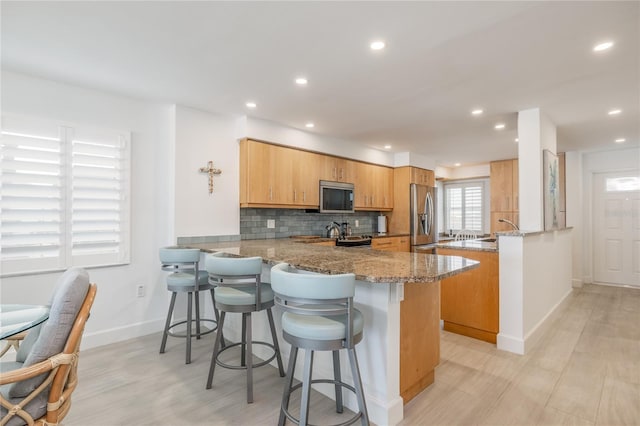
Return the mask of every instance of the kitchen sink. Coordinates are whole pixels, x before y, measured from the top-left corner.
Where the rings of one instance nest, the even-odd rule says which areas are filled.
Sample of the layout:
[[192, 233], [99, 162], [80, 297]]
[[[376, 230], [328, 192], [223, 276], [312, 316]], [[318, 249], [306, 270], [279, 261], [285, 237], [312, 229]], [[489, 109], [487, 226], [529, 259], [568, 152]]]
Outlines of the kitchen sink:
[[476, 240], [478, 241], [485, 242], [490, 242], [488, 243], [495, 242], [498, 240], [495, 238], [484, 238]]

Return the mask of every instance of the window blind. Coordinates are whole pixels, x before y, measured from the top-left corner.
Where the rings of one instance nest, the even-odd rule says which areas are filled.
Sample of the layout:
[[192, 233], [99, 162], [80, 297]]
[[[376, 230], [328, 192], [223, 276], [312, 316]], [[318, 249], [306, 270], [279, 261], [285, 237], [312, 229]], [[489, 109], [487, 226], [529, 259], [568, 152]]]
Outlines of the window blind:
[[3, 117], [2, 128], [1, 159], [2, 169], [0, 198], [2, 269], [3, 275], [62, 269], [72, 266], [95, 266], [129, 262], [129, 194], [130, 178], [128, 133], [62, 125], [58, 123], [24, 118]]
[[464, 230], [483, 231], [484, 213], [484, 182], [478, 181], [459, 181], [457, 182], [448, 182], [444, 184], [445, 212], [445, 228], [454, 231]]

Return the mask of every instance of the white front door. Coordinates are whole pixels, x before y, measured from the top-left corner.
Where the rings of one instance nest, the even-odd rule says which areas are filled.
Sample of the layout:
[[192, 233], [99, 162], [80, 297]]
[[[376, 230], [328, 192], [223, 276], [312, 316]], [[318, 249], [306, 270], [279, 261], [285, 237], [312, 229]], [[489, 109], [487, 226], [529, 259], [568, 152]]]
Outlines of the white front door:
[[594, 174], [593, 211], [593, 243], [594, 251], [593, 265], [594, 281], [604, 283], [640, 286], [640, 171], [599, 173]]

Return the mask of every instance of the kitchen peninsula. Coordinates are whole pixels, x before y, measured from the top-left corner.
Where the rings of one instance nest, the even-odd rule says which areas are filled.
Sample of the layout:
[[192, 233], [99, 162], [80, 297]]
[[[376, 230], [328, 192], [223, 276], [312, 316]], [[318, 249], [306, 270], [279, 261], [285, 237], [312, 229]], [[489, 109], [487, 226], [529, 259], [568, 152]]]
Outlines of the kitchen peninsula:
[[[355, 300], [365, 319], [365, 329], [363, 341], [358, 347], [359, 360], [369, 413], [372, 421], [377, 424], [397, 424], [403, 419], [403, 405], [434, 381], [434, 369], [439, 361], [440, 280], [477, 267], [478, 262], [457, 256], [442, 256], [363, 249], [319, 246], [285, 239], [268, 239], [192, 244], [187, 245], [208, 252], [221, 252], [243, 257], [260, 256], [264, 259], [263, 280], [269, 281], [270, 267], [281, 262], [286, 262], [299, 269], [326, 274], [355, 273], [357, 282]], [[331, 378], [332, 372], [330, 360], [318, 359], [315, 364], [320, 370], [318, 374]], [[356, 407], [356, 401], [350, 393], [345, 393], [345, 403], [352, 409]], [[317, 389], [333, 399], [333, 386], [326, 385]], [[256, 338], [268, 336], [266, 324], [264, 330], [255, 330]], [[237, 339], [237, 327], [229, 332], [225, 327], [225, 334]], [[288, 354], [287, 344], [282, 342], [283, 358]], [[276, 314], [276, 323], [279, 328], [279, 320]]]

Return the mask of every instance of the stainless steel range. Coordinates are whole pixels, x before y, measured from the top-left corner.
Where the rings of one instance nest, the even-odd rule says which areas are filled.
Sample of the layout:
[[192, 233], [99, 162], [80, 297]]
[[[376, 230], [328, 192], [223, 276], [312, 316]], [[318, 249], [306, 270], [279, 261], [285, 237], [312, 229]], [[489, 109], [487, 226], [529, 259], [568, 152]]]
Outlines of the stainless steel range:
[[351, 247], [364, 247], [371, 246], [372, 237], [369, 235], [363, 235], [359, 236], [343, 236], [339, 237], [336, 241], [336, 246]]

